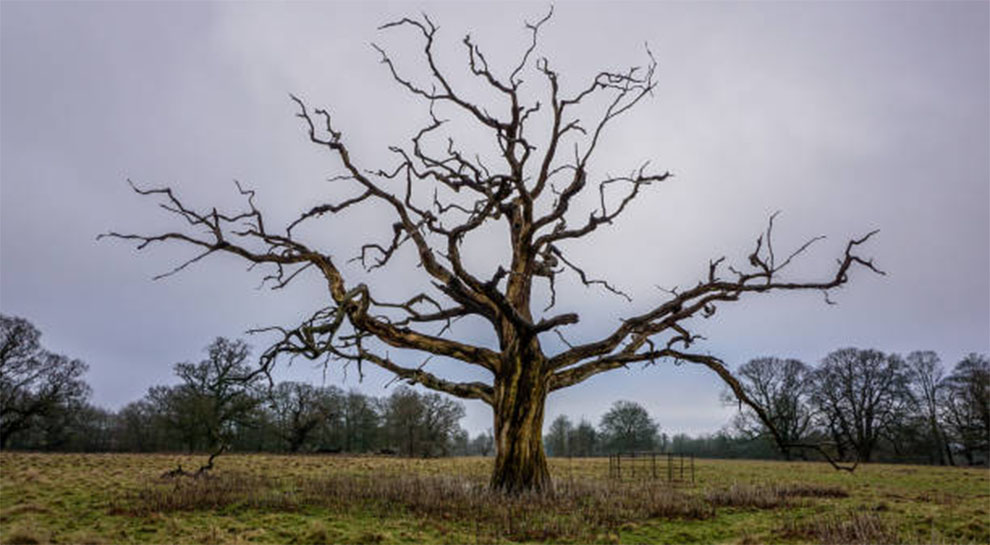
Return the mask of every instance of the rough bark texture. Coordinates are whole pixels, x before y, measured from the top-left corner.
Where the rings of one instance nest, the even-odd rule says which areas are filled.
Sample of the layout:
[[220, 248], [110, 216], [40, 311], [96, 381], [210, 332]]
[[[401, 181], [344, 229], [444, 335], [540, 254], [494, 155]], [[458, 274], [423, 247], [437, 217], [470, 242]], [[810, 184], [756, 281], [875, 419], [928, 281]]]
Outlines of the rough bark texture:
[[494, 420], [496, 451], [495, 465], [490, 483], [492, 488], [510, 493], [529, 491], [544, 491], [552, 488], [542, 438], [543, 421], [547, 387], [539, 361], [528, 361], [516, 356], [503, 362], [503, 373], [497, 381], [495, 389]]
[[495, 421], [496, 429], [496, 460], [490, 483], [492, 488], [511, 493], [526, 491], [545, 491], [552, 487], [542, 440], [542, 430], [545, 399], [538, 392], [519, 390], [523, 397], [515, 397], [496, 409]]
[[[404, 146], [389, 146], [395, 161], [378, 169], [358, 164], [343, 131], [336, 129], [329, 110], [311, 108], [294, 96], [308, 139], [329, 154], [342, 173], [333, 179], [351, 184], [355, 192], [344, 200], [324, 202], [304, 211], [282, 231], [274, 231], [254, 203], [254, 193], [237, 185], [247, 209], [231, 212], [187, 207], [170, 188], [134, 190], [160, 200], [164, 209], [179, 216], [186, 230], [150, 235], [110, 233], [106, 236], [137, 242], [138, 249], [162, 242], [177, 242], [197, 248], [201, 253], [162, 276], [168, 276], [213, 253], [230, 253], [270, 271], [265, 280], [278, 290], [308, 270], [324, 277], [327, 304], [297, 325], [260, 330], [278, 335], [276, 343], [262, 355], [259, 373], [268, 373], [280, 355], [320, 358], [355, 365], [372, 364], [395, 374], [400, 379], [463, 398], [480, 400], [493, 407], [498, 450], [491, 486], [504, 491], [546, 490], [551, 486], [541, 439], [544, 402], [549, 392], [577, 384], [595, 375], [635, 363], [686, 361], [705, 365], [731, 385], [734, 379], [720, 359], [688, 351], [700, 337], [691, 332], [693, 319], [713, 317], [718, 306], [748, 295], [775, 291], [816, 290], [825, 294], [847, 282], [850, 270], [857, 265], [880, 272], [855, 252], [873, 233], [849, 242], [834, 271], [818, 281], [796, 282], [782, 278], [782, 271], [821, 237], [816, 237], [785, 255], [772, 245], [773, 216], [745, 264], [727, 267], [724, 257], [711, 260], [705, 277], [695, 285], [668, 291], [664, 300], [650, 303], [643, 312], [602, 327], [613, 328], [597, 340], [571, 346], [564, 337], [568, 327], [581, 321], [578, 313], [556, 313], [556, 280], [566, 278], [632, 300], [605, 280], [591, 278], [568, 254], [569, 245], [614, 225], [637, 197], [669, 180], [669, 172], [652, 169], [648, 161], [619, 175], [598, 175], [616, 165], [596, 165], [599, 146], [610, 124], [655, 92], [657, 63], [648, 49], [645, 65], [622, 71], [603, 71], [566, 91], [549, 60], [535, 53], [540, 28], [551, 16], [526, 25], [527, 46], [515, 68], [490, 70], [488, 61], [470, 35], [465, 38], [467, 75], [494, 99], [478, 104], [438, 66], [435, 49], [438, 28], [426, 15], [420, 20], [405, 18], [380, 27], [386, 31], [410, 31], [422, 42], [426, 73], [408, 77], [381, 48], [381, 61], [401, 88], [426, 102], [431, 120]], [[367, 205], [392, 212], [393, 219], [385, 239], [365, 243], [356, 259], [369, 270], [390, 266], [399, 250], [411, 246], [423, 275], [422, 290], [398, 301], [384, 301], [375, 287], [346, 278], [341, 259], [312, 245], [294, 231], [299, 225], [334, 219], [342, 211]], [[482, 242], [473, 235], [507, 232], [509, 252], [492, 271], [462, 259], [462, 247]], [[455, 359], [490, 373], [489, 382], [458, 382], [440, 377], [425, 368], [433, 356]], [[467, 317], [489, 326], [500, 342], [497, 348], [454, 339], [454, 321]], [[495, 150], [460, 149], [454, 121], [488, 132]], [[539, 341], [546, 335], [561, 339], [567, 348], [547, 354]], [[549, 300], [532, 301], [536, 281]]]

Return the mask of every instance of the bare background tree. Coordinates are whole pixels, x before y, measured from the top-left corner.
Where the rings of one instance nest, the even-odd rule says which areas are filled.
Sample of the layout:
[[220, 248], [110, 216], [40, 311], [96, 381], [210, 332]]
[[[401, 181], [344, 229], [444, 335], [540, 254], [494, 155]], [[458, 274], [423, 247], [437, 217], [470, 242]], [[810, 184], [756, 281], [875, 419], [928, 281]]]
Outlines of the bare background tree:
[[168, 419], [171, 428], [183, 435], [190, 451], [205, 449], [215, 451], [230, 443], [240, 427], [250, 426], [253, 412], [260, 401], [257, 391], [261, 384], [248, 362], [250, 349], [242, 340], [233, 341], [219, 337], [205, 349], [208, 357], [197, 363], [180, 363], [175, 365], [175, 373], [183, 382], [175, 386], [161, 386], [153, 388], [150, 397], [166, 410], [159, 411]]
[[[765, 357], [751, 360], [740, 367], [736, 372], [742, 387], [751, 400], [761, 407], [779, 434], [782, 441], [779, 448], [786, 459], [790, 459], [795, 445], [809, 442], [809, 433], [812, 429], [814, 413], [811, 404], [814, 385], [812, 369], [800, 360]], [[749, 406], [740, 411], [734, 421], [735, 428], [745, 435], [753, 437], [770, 436], [770, 429]], [[727, 392], [722, 401], [731, 404], [740, 403], [734, 394]]]
[[971, 353], [956, 365], [951, 375], [945, 379], [941, 392], [943, 396], [944, 418], [968, 463], [973, 464], [978, 460], [977, 456], [982, 456], [985, 464], [990, 458], [990, 401], [990, 359], [985, 355]]
[[544, 438], [545, 448], [549, 456], [572, 456], [572, 451], [570, 442], [574, 432], [574, 427], [569, 418], [565, 415], [560, 415], [552, 421]]
[[649, 414], [647, 410], [639, 404], [631, 401], [620, 400], [614, 403], [611, 409], [603, 415], [599, 428], [599, 439], [602, 443], [605, 451], [609, 453], [625, 453], [643, 451], [653, 451], [658, 445], [660, 427]]
[[848, 449], [852, 450], [859, 461], [869, 462], [881, 438], [893, 432], [900, 416], [910, 413], [912, 401], [908, 387], [908, 372], [903, 359], [895, 354], [886, 354], [880, 351], [845, 348], [833, 352], [826, 356], [817, 372], [818, 384], [815, 391], [815, 399], [820, 414], [833, 435], [841, 455]]
[[0, 448], [4, 447], [14, 435], [27, 429], [39, 419], [53, 419], [72, 418], [74, 410], [84, 403], [90, 392], [89, 386], [81, 379], [88, 367], [84, 362], [45, 350], [40, 343], [41, 333], [27, 320], [0, 314]]
[[334, 409], [328, 401], [323, 388], [318, 388], [308, 384], [296, 382], [283, 382], [274, 387], [270, 394], [270, 405], [276, 420], [276, 428], [280, 437], [285, 441], [289, 452], [298, 452], [312, 435], [318, 432], [320, 424], [335, 417]]
[[939, 418], [939, 397], [944, 386], [944, 372], [938, 355], [932, 351], [913, 351], [906, 358], [910, 376], [910, 388], [926, 430], [928, 442], [934, 451], [936, 459], [940, 465], [952, 464], [952, 454]]
[[432, 457], [450, 455], [451, 445], [449, 440], [459, 428], [458, 423], [464, 414], [463, 406], [437, 394], [421, 394], [410, 388], [404, 386], [399, 388], [384, 402], [383, 412], [386, 426], [393, 441], [391, 448], [398, 454], [410, 457]]
[[[258, 388], [261, 377], [243, 362], [223, 374], [239, 395], [241, 411], [217, 430], [214, 396], [198, 377], [221, 374], [202, 369], [215, 361], [221, 367], [248, 357], [243, 341], [215, 340], [205, 362], [175, 366], [177, 385], [152, 387], [144, 397], [114, 412], [92, 405], [87, 397], [90, 388], [77, 376], [73, 395], [32, 416], [4, 438], [3, 449], [103, 452], [190, 452], [210, 449], [213, 461], [221, 450], [214, 441], [239, 452], [373, 453], [415, 457], [491, 455], [495, 443], [491, 430], [472, 437], [458, 425], [464, 414], [464, 405], [440, 393], [423, 393], [402, 385], [383, 399], [331, 387], [288, 382]], [[741, 405], [738, 417], [716, 434], [696, 436], [657, 434], [657, 423], [638, 403], [618, 402], [600, 420], [598, 429], [582, 417], [576, 426], [568, 415], [559, 415], [551, 424], [543, 439], [548, 456], [583, 457], [643, 449], [719, 458], [785, 459], [795, 450], [809, 460], [823, 459], [848, 470], [834, 460], [858, 460], [854, 442], [842, 433], [842, 420], [856, 424], [865, 411], [853, 403], [840, 402], [831, 414], [813, 406], [825, 398], [867, 400], [886, 397], [902, 407], [885, 417], [869, 456], [872, 461], [947, 464], [990, 464], [990, 427], [988, 420], [990, 365], [985, 355], [971, 354], [959, 361], [945, 378], [935, 352], [918, 350], [907, 355], [901, 381], [855, 380], [808, 381], [795, 385], [798, 376], [817, 378], [843, 354], [848, 362], [882, 352], [850, 349], [830, 353], [817, 368], [794, 364], [795, 360], [767, 357], [745, 363], [737, 372], [741, 384], [789, 442], [782, 448], [748, 405]], [[26, 353], [21, 341], [40, 338], [37, 329], [25, 319], [6, 317], [7, 328], [0, 328], [7, 358]], [[788, 420], [794, 400], [785, 386], [801, 389], [798, 402], [812, 405], [797, 413], [801, 424], [812, 414], [811, 426], [795, 433]], [[36, 370], [44, 375], [69, 358], [42, 358]], [[188, 472], [179, 468], [165, 473], [172, 476], [201, 476], [213, 468], [209, 461], [202, 470]], [[251, 375], [255, 387], [246, 388], [239, 374]], [[884, 361], [898, 361], [900, 356], [886, 355]]]
[[[596, 341], [570, 345], [552, 354], [543, 348], [547, 336], [566, 342], [566, 328], [581, 321], [576, 313], [555, 313], [556, 282], [564, 276], [628, 299], [623, 291], [585, 271], [568, 252], [571, 245], [613, 225], [647, 189], [669, 180], [671, 175], [644, 162], [621, 174], [599, 173], [596, 154], [611, 125], [656, 90], [657, 63], [648, 49], [643, 66], [601, 72], [582, 85], [566, 84], [548, 59], [537, 54], [538, 32], [549, 16], [526, 26], [529, 36], [518, 62], [507, 68], [494, 68], [469, 34], [463, 41], [466, 68], [490, 99], [476, 100], [480, 90], [456, 88], [437, 52], [438, 27], [428, 18], [406, 18], [381, 26], [385, 31], [409, 31], [421, 42], [425, 75], [412, 76], [379, 47], [382, 63], [401, 87], [423, 100], [429, 119], [405, 146], [390, 146], [395, 159], [390, 165], [361, 165], [342, 129], [336, 126], [328, 109], [312, 109], [294, 96], [309, 139], [337, 160], [341, 172], [332, 179], [350, 184], [351, 196], [309, 207], [281, 229], [274, 229], [256, 205], [253, 192], [238, 185], [246, 206], [238, 212], [188, 206], [172, 188], [133, 188], [139, 194], [159, 199], [162, 208], [177, 216], [186, 229], [148, 235], [111, 233], [107, 236], [136, 242], [139, 249], [161, 242], [179, 242], [201, 251], [163, 277], [218, 252], [269, 268], [264, 280], [278, 290], [309, 270], [323, 277], [328, 305], [292, 327], [269, 328], [280, 337], [261, 357], [260, 372], [268, 373], [280, 355], [306, 357], [382, 367], [402, 379], [460, 397], [482, 400], [493, 408], [496, 457], [490, 486], [504, 491], [547, 490], [551, 485], [541, 436], [546, 395], [601, 373], [639, 362], [649, 364], [665, 360], [695, 363], [711, 369], [765, 422], [778, 442], [784, 442], [772, 422], [718, 358], [691, 348], [700, 337], [692, 331], [693, 319], [712, 317], [721, 303], [736, 301], [748, 294], [815, 289], [825, 294], [847, 282], [854, 266], [881, 272], [856, 251], [876, 232], [849, 241], [834, 270], [818, 281], [792, 281], [781, 274], [822, 236], [783, 253], [773, 242], [774, 216], [743, 265], [729, 265], [723, 256], [710, 260], [705, 277], [691, 287], [669, 289], [659, 301], [646, 295], [646, 310], [626, 318]], [[358, 280], [345, 278], [344, 257], [329, 255], [315, 246], [312, 223], [359, 208], [392, 214], [391, 237], [365, 242], [356, 258], [368, 272], [395, 264], [423, 274], [422, 291], [398, 298], [386, 298], [369, 273]], [[431, 357], [460, 361], [490, 376], [488, 381], [454, 382], [425, 369]], [[465, 251], [483, 235], [503, 236], [501, 262], [486, 271], [465, 257]], [[486, 325], [497, 340], [494, 346], [455, 336], [452, 324], [462, 319]], [[477, 149], [464, 148], [462, 142], [479, 142]]]

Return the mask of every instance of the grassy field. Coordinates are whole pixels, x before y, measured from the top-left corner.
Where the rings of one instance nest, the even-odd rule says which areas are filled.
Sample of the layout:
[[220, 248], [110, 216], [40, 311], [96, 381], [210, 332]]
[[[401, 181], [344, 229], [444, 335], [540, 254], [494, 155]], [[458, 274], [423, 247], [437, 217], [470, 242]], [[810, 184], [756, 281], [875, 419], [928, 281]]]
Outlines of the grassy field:
[[414, 460], [379, 457], [232, 455], [220, 457], [210, 479], [162, 479], [161, 474], [179, 464], [192, 470], [205, 460], [200, 456], [96, 454], [44, 454], [0, 452], [0, 543], [476, 543], [539, 542], [582, 543], [990, 543], [990, 471], [983, 469], [939, 468], [918, 466], [864, 465], [851, 475], [817, 463], [697, 460], [695, 483], [671, 485], [647, 478], [609, 481], [607, 459], [552, 460], [555, 496], [506, 498], [489, 494], [484, 487], [492, 459], [473, 458]]

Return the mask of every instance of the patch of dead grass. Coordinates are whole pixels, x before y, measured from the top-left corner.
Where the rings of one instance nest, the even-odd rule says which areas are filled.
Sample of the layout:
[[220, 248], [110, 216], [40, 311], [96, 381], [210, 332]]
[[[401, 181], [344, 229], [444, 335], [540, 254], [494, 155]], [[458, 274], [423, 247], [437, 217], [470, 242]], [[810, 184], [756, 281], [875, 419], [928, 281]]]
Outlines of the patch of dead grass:
[[874, 512], [852, 512], [854, 513], [837, 514], [833, 513], [802, 522], [790, 520], [784, 524], [779, 533], [784, 539], [796, 539], [807, 540], [826, 545], [847, 545], [851, 544], [872, 545], [885, 545], [904, 542], [904, 540], [891, 520]]
[[[703, 520], [715, 516], [714, 507], [699, 496], [655, 482], [633, 485], [601, 481], [566, 480], [558, 483], [551, 494], [506, 495], [489, 491], [483, 480], [467, 477], [396, 475], [378, 477], [355, 475], [327, 475], [302, 479], [265, 477], [261, 475], [226, 472], [199, 479], [159, 480], [111, 503], [110, 513], [146, 517], [159, 513], [210, 511], [221, 512], [243, 508], [274, 512], [297, 512], [303, 508], [321, 507], [340, 513], [371, 512], [382, 518], [410, 514], [430, 523], [433, 531], [445, 535], [457, 528], [474, 532], [478, 539], [508, 539], [516, 541], [587, 540], [596, 535], [614, 533], [625, 523], [652, 519]], [[304, 541], [317, 542], [340, 537], [328, 534], [326, 527], [316, 526], [307, 531]], [[375, 535], [367, 534], [360, 541], [375, 542]], [[213, 541], [213, 534], [199, 536], [203, 542]]]

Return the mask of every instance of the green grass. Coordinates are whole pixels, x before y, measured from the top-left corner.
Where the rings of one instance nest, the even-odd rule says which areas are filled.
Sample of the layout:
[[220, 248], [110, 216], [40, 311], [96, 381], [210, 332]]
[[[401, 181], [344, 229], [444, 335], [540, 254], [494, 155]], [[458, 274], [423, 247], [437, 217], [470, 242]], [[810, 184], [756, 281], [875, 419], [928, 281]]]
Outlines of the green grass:
[[507, 499], [489, 494], [484, 486], [492, 459], [471, 458], [416, 460], [375, 457], [235, 455], [221, 456], [211, 479], [162, 480], [160, 474], [180, 463], [187, 469], [197, 468], [203, 456], [96, 454], [0, 453], [0, 543], [467, 543], [520, 542], [687, 543], [841, 543], [845, 542], [990, 543], [990, 470], [866, 464], [850, 474], [819, 463], [697, 460], [695, 484], [672, 485], [641, 478], [618, 483], [607, 480], [608, 462], [603, 459], [551, 460], [551, 467], [557, 486], [557, 497]]

